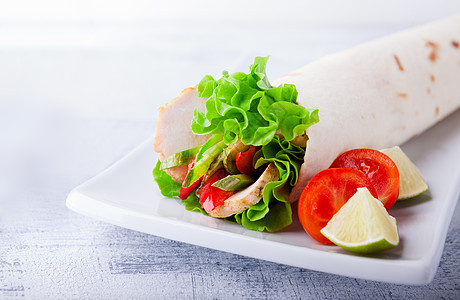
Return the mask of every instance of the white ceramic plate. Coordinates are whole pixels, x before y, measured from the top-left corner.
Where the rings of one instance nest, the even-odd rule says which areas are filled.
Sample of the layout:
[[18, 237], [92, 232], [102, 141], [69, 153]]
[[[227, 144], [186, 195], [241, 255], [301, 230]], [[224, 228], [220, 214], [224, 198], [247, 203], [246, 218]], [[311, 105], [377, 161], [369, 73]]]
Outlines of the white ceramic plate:
[[153, 139], [149, 139], [124, 158], [100, 174], [74, 189], [67, 198], [67, 206], [76, 212], [127, 228], [179, 241], [265, 260], [320, 271], [359, 278], [404, 284], [425, 284], [430, 282], [433, 278], [440, 260], [447, 232], [460, 191], [460, 111], [458, 111], [423, 134], [402, 145], [403, 149], [422, 171], [430, 188], [428, 192], [416, 198], [398, 204], [389, 211], [398, 221], [401, 241], [399, 246], [389, 251], [373, 256], [361, 256], [350, 253], [338, 247], [321, 245], [314, 241], [304, 232], [295, 215], [293, 224], [281, 232], [275, 233], [264, 233], [249, 231], [240, 226], [221, 220], [186, 211], [178, 199], [164, 198], [152, 178], [152, 170], [156, 162], [156, 157], [153, 152]]

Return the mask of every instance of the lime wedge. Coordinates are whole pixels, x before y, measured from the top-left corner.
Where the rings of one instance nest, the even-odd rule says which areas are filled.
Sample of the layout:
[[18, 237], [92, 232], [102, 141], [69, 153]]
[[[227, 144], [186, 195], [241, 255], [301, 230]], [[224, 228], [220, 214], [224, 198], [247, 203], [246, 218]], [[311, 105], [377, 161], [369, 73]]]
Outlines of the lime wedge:
[[358, 188], [356, 193], [351, 197], [331, 219], [320, 232], [333, 243], [347, 250], [358, 253], [373, 253], [386, 250], [394, 247], [399, 244], [399, 237], [396, 219], [388, 214], [381, 201], [373, 197], [367, 188]]
[[400, 184], [399, 195], [398, 200], [403, 200], [415, 197], [427, 191], [428, 187], [420, 171], [404, 152], [397, 146], [388, 149], [380, 150], [385, 154], [391, 158], [394, 161], [398, 168], [400, 176]]

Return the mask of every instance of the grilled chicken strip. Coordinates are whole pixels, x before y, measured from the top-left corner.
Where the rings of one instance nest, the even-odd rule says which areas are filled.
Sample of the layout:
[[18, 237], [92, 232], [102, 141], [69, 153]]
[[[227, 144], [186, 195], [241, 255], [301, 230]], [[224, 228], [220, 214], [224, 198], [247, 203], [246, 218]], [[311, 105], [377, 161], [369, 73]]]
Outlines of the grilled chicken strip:
[[263, 193], [263, 189], [267, 183], [278, 180], [280, 175], [278, 170], [274, 164], [271, 162], [256, 182], [255, 181], [252, 185], [241, 191], [236, 193], [225, 200], [223, 204], [217, 207], [209, 213], [210, 216], [218, 218], [225, 218], [245, 210], [252, 206], [256, 204], [262, 199]]

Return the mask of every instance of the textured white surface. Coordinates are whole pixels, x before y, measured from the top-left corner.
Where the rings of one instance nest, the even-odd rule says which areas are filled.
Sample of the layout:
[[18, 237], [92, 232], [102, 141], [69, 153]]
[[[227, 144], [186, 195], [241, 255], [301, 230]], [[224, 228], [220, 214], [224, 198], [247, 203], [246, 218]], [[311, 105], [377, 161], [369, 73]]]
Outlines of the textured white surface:
[[[418, 287], [390, 284], [350, 278], [292, 267], [199, 247], [125, 229], [76, 214], [65, 206], [65, 200], [69, 192], [74, 186], [106, 168], [151, 135], [153, 122], [116, 121], [75, 118], [65, 136], [54, 135], [63, 143], [65, 161], [58, 158], [55, 150], [41, 157], [43, 164], [55, 166], [52, 174], [43, 175], [44, 168], [29, 170], [31, 179], [25, 187], [1, 198], [0, 223], [0, 298], [23, 296], [30, 298], [166, 298], [225, 299], [246, 298], [296, 299], [300, 298], [337, 299], [360, 297], [364, 299], [387, 298], [439, 298], [454, 299], [458, 296], [460, 256], [460, 205], [456, 208], [450, 225], [442, 258], [434, 279], [429, 285]], [[21, 177], [28, 178], [25, 172]]]
[[71, 189], [114, 163], [153, 133], [156, 115], [152, 99], [165, 102], [177, 96], [183, 88], [196, 84], [204, 74], [218, 75], [223, 70], [245, 70], [254, 56], [270, 54], [269, 76], [273, 79], [314, 59], [399, 30], [459, 11], [458, 1], [424, 2], [412, 10], [412, 4], [386, 5], [387, 1], [362, 6], [348, 5], [332, 10], [325, 5], [312, 8], [310, 2], [298, 1], [292, 10], [299, 11], [299, 7], [318, 17], [292, 20], [285, 14], [283, 22], [276, 20], [276, 5], [263, 10], [270, 22], [260, 24], [242, 15], [240, 24], [229, 21], [208, 23], [205, 19], [193, 18], [193, 4], [184, 7], [178, 16], [189, 15], [185, 20], [174, 19], [175, 6], [169, 7], [169, 20], [155, 19], [155, 6], [125, 7], [119, 1], [109, 10], [95, 1], [75, 1], [69, 6], [70, 1], [13, 1], [14, 11], [7, 9], [3, 2], [0, 14], [0, 298], [26, 297], [39, 299], [60, 298], [217, 298], [221, 299], [248, 298], [317, 298], [326, 299], [349, 298], [459, 298], [460, 210], [457, 205], [448, 233], [442, 259], [432, 283], [421, 287], [402, 286], [355, 279], [272, 263], [177, 242], [121, 228], [78, 215], [65, 207], [65, 199]]

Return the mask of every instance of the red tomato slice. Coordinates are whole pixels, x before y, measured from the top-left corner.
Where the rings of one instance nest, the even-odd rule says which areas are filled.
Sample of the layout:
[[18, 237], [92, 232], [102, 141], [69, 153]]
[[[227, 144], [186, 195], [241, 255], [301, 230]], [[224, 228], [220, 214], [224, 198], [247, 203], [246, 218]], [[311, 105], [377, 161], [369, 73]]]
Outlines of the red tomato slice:
[[258, 174], [254, 167], [253, 159], [255, 154], [261, 147], [259, 146], [250, 146], [250, 148], [246, 151], [237, 153], [236, 158], [236, 165], [238, 170], [242, 173], [250, 176], [254, 176]]
[[334, 169], [327, 169], [320, 172], [313, 177], [308, 183], [301, 194], [298, 205], [298, 213], [300, 221], [303, 227], [308, 234], [317, 241], [326, 244], [332, 243], [319, 232], [324, 227], [325, 227], [334, 214], [354, 195], [359, 187], [366, 187], [375, 198], [377, 196], [377, 192], [368, 178], [361, 172], [357, 170], [346, 168], [336, 168]]
[[213, 187], [212, 184], [221, 179], [225, 177], [230, 174], [224, 169], [220, 169], [210, 177], [203, 185], [201, 189], [200, 196], [200, 202], [205, 210], [209, 213], [217, 207], [223, 204], [225, 200], [235, 193], [232, 191], [225, 191], [216, 187]]
[[393, 206], [399, 195], [399, 172], [395, 163], [386, 155], [379, 151], [371, 149], [354, 149], [343, 153], [337, 157], [330, 167], [331, 168], [350, 168], [362, 171], [370, 180], [374, 186], [377, 192], [378, 198], [384, 205], [387, 210]]
[[[190, 194], [193, 190], [195, 190], [201, 182], [203, 178], [203, 176], [202, 176], [195, 182], [188, 187], [184, 188], [185, 187], [181, 187], [180, 191], [179, 196], [180, 199], [185, 200]], [[188, 167], [188, 171], [187, 172], [195, 165], [195, 158], [189, 163]]]

